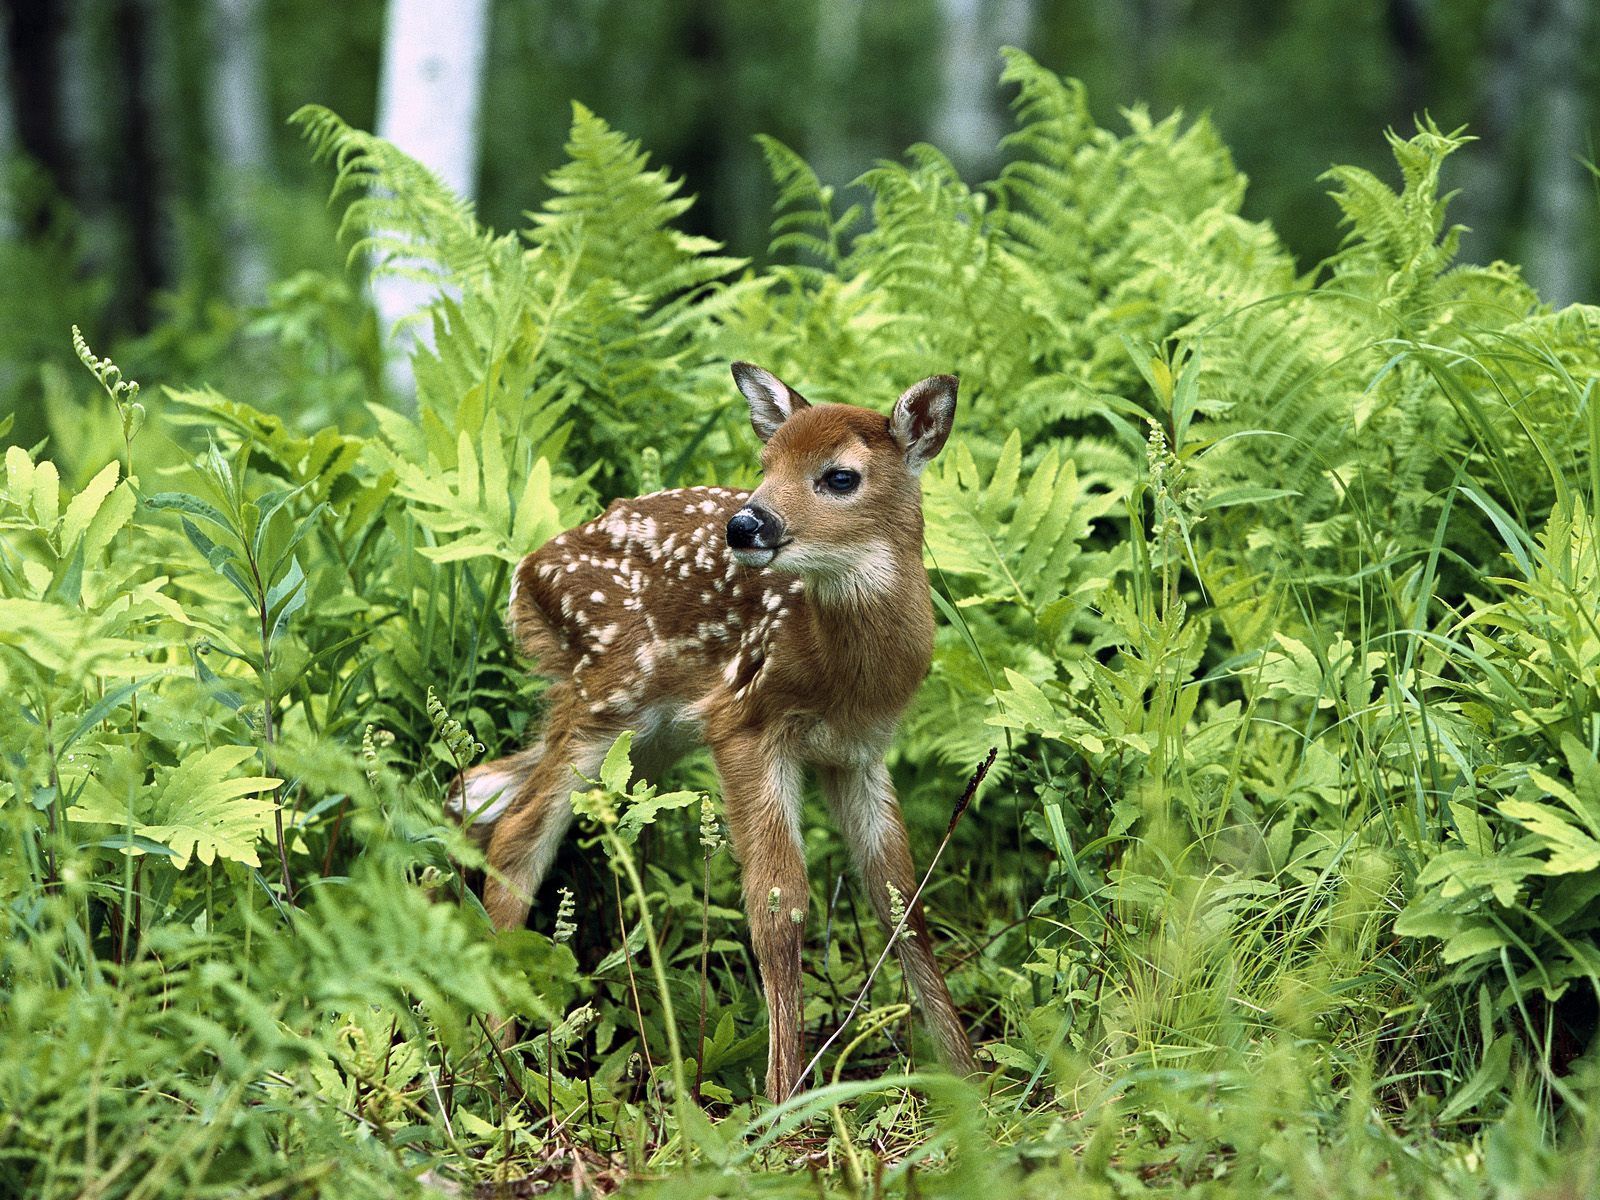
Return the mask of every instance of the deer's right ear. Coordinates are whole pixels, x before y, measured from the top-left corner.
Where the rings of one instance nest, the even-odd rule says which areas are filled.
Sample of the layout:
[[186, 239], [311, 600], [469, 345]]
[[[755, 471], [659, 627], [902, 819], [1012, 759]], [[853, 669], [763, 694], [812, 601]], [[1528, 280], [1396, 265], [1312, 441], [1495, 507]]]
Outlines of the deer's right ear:
[[752, 427], [763, 442], [770, 439], [780, 426], [798, 411], [810, 406], [804, 398], [771, 373], [750, 363], [741, 361], [732, 363], [731, 370], [737, 385], [749, 404]]

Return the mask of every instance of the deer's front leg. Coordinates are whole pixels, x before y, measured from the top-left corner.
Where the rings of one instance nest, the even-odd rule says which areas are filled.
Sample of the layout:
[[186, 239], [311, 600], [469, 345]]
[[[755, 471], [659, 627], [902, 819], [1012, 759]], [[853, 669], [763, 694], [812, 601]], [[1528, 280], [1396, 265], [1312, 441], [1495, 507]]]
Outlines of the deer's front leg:
[[726, 816], [735, 853], [741, 863], [743, 890], [751, 934], [769, 1013], [769, 1061], [765, 1088], [770, 1099], [780, 1103], [793, 1091], [801, 1068], [801, 956], [808, 899], [808, 887], [799, 828], [801, 777], [798, 763], [753, 736], [734, 739], [712, 749], [723, 786]]
[[927, 1024], [947, 1068], [964, 1075], [977, 1072], [969, 1041], [933, 954], [921, 900], [912, 903], [918, 881], [913, 869], [905, 827], [886, 767], [879, 762], [863, 767], [830, 767], [820, 770], [821, 786], [839, 823], [854, 866], [874, 910], [887, 932], [893, 929], [891, 884], [910, 907], [905, 927], [911, 935], [902, 939], [897, 949]]

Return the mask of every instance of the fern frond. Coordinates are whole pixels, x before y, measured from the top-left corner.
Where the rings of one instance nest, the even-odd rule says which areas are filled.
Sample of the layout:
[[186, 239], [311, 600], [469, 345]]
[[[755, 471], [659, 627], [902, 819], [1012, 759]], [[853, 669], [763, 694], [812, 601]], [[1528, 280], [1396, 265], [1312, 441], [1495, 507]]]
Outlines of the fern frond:
[[652, 168], [638, 141], [622, 135], [582, 104], [573, 103], [574, 118], [566, 147], [568, 160], [546, 180], [554, 195], [541, 210], [527, 214], [531, 224], [528, 235], [533, 244], [577, 253], [572, 285], [580, 290], [601, 279], [612, 280], [649, 303], [711, 283], [744, 266], [746, 260], [715, 255], [721, 244], [683, 233], [671, 226], [692, 204], [694, 198], [680, 195], [683, 186], [663, 168]]
[[350, 259], [369, 256], [373, 270], [434, 283], [477, 283], [486, 276], [496, 245], [510, 242], [508, 238], [497, 239], [478, 225], [472, 203], [455, 195], [433, 172], [382, 138], [350, 126], [331, 110], [307, 104], [290, 117], [311, 144], [315, 160], [333, 162], [337, 173], [330, 199], [350, 197], [340, 224], [340, 236], [350, 240]]
[[838, 217], [833, 214], [834, 189], [822, 182], [808, 163], [783, 143], [767, 135], [756, 137], [779, 193], [774, 203], [769, 254], [775, 258], [790, 251], [802, 259], [810, 256], [821, 267], [807, 267], [802, 260], [800, 270], [830, 271], [838, 268], [844, 256], [845, 241], [862, 216], [860, 205], [851, 205]]

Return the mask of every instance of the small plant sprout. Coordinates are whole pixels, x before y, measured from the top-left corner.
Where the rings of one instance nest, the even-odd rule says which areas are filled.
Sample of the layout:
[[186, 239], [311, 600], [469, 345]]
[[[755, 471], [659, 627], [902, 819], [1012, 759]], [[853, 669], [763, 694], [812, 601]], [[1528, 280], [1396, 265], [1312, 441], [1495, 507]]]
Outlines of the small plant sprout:
[[773, 887], [769, 893], [767, 901], [767, 909], [770, 914], [776, 915], [780, 910], [782, 894], [781, 888], [777, 887]]
[[724, 843], [721, 826], [717, 816], [715, 801], [709, 793], [702, 798], [700, 817], [700, 830], [699, 841], [708, 857], [718, 851]]
[[553, 936], [553, 940], [559, 944], [569, 942], [576, 934], [576, 926], [573, 920], [575, 913], [575, 898], [571, 888], [563, 887], [559, 889], [560, 900], [558, 906]]
[[436, 733], [444, 743], [456, 764], [458, 773], [462, 771], [486, 750], [485, 744], [477, 741], [465, 729], [459, 721], [453, 718], [430, 686], [427, 693], [426, 705], [429, 718]]
[[370, 786], [376, 791], [381, 764], [381, 751], [395, 743], [395, 736], [392, 732], [367, 724], [363, 733], [362, 754], [365, 774]]
[[118, 411], [125, 445], [124, 476], [131, 478], [131, 442], [144, 424], [146, 408], [136, 400], [141, 388], [137, 382], [123, 379], [121, 370], [110, 359], [95, 356], [87, 344], [78, 326], [74, 324], [72, 328], [72, 343], [78, 358], [104, 388]]
[[646, 446], [640, 453], [640, 479], [641, 493], [648, 494], [660, 491], [663, 486], [662, 464], [660, 451], [655, 446]]
[[888, 881], [885, 885], [888, 895], [892, 931], [899, 931], [894, 934], [894, 942], [906, 941], [915, 936], [915, 931], [907, 926], [907, 907], [906, 898], [894, 882]]

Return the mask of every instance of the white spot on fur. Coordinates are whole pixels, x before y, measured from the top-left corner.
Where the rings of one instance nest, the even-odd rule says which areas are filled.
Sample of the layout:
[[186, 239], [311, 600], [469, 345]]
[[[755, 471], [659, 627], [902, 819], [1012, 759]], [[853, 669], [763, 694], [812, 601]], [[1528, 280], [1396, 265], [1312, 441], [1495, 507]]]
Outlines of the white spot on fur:
[[604, 591], [596, 590], [590, 593], [590, 598], [593, 603], [604, 604], [606, 597]]

